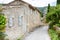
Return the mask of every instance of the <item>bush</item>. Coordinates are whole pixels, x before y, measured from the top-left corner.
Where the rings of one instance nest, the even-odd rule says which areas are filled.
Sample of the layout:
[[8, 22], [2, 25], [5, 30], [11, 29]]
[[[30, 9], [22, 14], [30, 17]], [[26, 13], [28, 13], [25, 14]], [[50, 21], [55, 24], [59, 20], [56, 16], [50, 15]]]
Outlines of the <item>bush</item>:
[[2, 4], [0, 4], [0, 30], [4, 29], [6, 26], [5, 27], [6, 21], [5, 15], [1, 12], [3, 11], [2, 6]]
[[60, 5], [59, 5], [55, 7], [51, 7], [49, 12], [47, 13], [46, 18], [46, 22], [49, 23], [50, 21], [50, 24], [53, 28], [53, 25], [59, 24], [56, 26], [60, 26]]
[[56, 31], [52, 29], [49, 29], [49, 33], [51, 37], [51, 40], [60, 40]]
[[[55, 31], [56, 27], [60, 27], [60, 5], [55, 6], [57, 7], [50, 7], [49, 11], [46, 16], [46, 22], [49, 23], [50, 29], [49, 28], [49, 33], [51, 37], [51, 40], [60, 40], [60, 31], [56, 31], [56, 29]], [[55, 28], [54, 26], [55, 24]]]
[[6, 26], [5, 27], [6, 22], [6, 19], [4, 15], [2, 14], [0, 14], [0, 30], [4, 29]]
[[6, 26], [4, 25], [0, 25], [0, 30], [4, 29]]
[[60, 27], [60, 24], [56, 24], [56, 26]]
[[6, 35], [2, 32], [0, 32], [0, 40], [4, 40], [4, 39]]

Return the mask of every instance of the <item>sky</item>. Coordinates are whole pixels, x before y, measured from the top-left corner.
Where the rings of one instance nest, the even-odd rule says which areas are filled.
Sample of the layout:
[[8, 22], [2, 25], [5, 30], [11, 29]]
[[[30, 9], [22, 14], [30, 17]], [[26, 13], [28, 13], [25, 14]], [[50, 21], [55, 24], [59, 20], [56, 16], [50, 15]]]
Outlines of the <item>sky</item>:
[[[22, 0], [24, 1], [32, 5], [32, 6], [39, 7], [43, 7], [48, 5], [49, 4], [52, 6], [56, 6], [57, 1], [56, 3], [57, 0]], [[0, 3], [5, 3], [5, 4], [10, 2], [14, 0], [0, 0]]]

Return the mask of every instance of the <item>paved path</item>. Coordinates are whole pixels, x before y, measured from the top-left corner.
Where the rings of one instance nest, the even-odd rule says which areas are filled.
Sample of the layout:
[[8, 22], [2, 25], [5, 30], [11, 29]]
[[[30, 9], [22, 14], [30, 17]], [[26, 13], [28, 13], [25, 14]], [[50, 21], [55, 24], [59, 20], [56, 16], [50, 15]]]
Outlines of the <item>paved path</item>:
[[45, 26], [38, 28], [30, 34], [28, 35], [30, 36], [25, 37], [25, 39], [23, 40], [50, 40], [49, 34], [48, 33], [48, 29], [49, 27], [48, 26]]

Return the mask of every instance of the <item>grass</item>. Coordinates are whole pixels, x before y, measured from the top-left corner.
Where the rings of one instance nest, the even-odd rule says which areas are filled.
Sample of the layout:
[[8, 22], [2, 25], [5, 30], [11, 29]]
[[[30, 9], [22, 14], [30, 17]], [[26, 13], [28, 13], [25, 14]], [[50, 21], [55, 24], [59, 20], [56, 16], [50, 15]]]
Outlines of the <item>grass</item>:
[[55, 30], [51, 29], [49, 29], [49, 34], [51, 38], [51, 40], [60, 40], [60, 38], [58, 34]]

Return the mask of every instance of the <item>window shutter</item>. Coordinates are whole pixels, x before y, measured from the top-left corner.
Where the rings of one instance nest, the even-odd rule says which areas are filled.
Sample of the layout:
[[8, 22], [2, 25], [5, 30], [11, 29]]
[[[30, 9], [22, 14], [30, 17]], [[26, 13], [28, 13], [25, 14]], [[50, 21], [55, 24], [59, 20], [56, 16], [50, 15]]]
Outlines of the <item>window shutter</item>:
[[19, 16], [18, 19], [19, 26], [20, 26], [24, 25], [22, 24], [23, 18], [23, 16]]
[[13, 17], [9, 17], [9, 26], [12, 27], [13, 25]]

